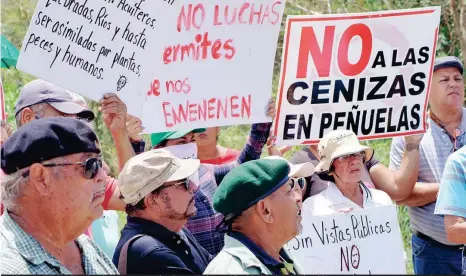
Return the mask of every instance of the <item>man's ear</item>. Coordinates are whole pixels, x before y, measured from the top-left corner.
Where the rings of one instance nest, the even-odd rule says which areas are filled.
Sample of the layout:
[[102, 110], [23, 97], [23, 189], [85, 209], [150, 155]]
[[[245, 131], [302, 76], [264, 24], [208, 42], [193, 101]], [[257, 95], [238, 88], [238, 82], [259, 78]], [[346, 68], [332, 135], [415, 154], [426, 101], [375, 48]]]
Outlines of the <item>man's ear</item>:
[[21, 118], [20, 118], [22, 125], [23, 125], [32, 121], [35, 119], [35, 114], [30, 107], [25, 107], [21, 112]]
[[46, 196], [50, 195], [51, 191], [51, 187], [52, 179], [51, 170], [46, 170], [45, 167], [38, 163], [34, 163], [36, 164], [31, 165], [29, 169], [29, 182], [35, 193], [37, 193], [42, 196]]
[[269, 223], [269, 224], [273, 222], [272, 210], [270, 202], [266, 199], [258, 201], [255, 206], [255, 211], [264, 222]]

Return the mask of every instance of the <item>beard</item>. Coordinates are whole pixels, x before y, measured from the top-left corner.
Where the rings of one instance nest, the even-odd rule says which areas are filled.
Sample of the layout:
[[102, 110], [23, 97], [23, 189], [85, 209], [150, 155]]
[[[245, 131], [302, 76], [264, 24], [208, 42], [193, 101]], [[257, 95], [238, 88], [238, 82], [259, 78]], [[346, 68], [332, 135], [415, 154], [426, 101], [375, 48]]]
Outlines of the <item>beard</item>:
[[180, 212], [176, 210], [175, 209], [172, 204], [170, 199], [167, 195], [163, 195], [163, 200], [166, 206], [166, 217], [167, 217], [174, 220], [186, 220], [196, 215], [197, 210], [191, 211], [190, 213], [189, 208], [191, 204], [195, 200], [194, 197], [188, 202], [186, 209], [184, 212]]

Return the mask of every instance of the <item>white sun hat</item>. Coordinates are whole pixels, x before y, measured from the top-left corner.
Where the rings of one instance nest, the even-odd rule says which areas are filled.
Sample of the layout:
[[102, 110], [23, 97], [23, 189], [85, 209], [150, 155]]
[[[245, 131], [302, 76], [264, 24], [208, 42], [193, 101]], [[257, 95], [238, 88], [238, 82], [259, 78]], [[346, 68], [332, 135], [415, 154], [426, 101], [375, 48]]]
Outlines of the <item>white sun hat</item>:
[[282, 160], [286, 161], [289, 165], [290, 168], [289, 177], [297, 177], [295, 178], [302, 177], [306, 177], [310, 176], [315, 173], [315, 168], [313, 164], [310, 162], [303, 163], [299, 164], [293, 164], [284, 158], [279, 156], [270, 156], [263, 158], [266, 159], [275, 159]]

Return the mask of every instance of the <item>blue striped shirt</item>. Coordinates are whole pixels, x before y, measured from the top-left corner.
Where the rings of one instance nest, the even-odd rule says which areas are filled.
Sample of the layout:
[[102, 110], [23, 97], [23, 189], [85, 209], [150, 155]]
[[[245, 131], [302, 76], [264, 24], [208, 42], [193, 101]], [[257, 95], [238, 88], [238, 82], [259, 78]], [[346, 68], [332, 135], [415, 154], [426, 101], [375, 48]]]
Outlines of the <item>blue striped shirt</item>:
[[[419, 173], [418, 182], [431, 183], [440, 183], [442, 178], [447, 158], [453, 151], [453, 144], [448, 135], [444, 132], [442, 128], [433, 121], [429, 119], [430, 128], [427, 131], [421, 141], [420, 148]], [[424, 206], [414, 207], [409, 207], [408, 212], [411, 222], [411, 228], [424, 234], [441, 243], [449, 245], [455, 245], [447, 241], [443, 218], [434, 214], [436, 203], [434, 202]], [[399, 169], [403, 155], [405, 146], [403, 137], [397, 137], [392, 140], [390, 164], [390, 169], [395, 170]], [[463, 115], [460, 127], [462, 131], [459, 139], [461, 147], [466, 144], [466, 108], [463, 108]]]

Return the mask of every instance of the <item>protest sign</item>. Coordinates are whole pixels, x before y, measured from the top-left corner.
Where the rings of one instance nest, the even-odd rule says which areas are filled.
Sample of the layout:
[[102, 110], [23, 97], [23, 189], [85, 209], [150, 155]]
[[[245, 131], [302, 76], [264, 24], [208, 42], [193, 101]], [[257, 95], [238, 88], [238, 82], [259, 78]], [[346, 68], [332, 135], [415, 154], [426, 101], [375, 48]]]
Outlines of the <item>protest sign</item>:
[[163, 148], [168, 151], [174, 156], [181, 159], [197, 159], [197, 144], [195, 143], [189, 143], [187, 144], [177, 145], [166, 147]]
[[175, 2], [174, 6], [179, 3], [177, 20], [163, 19], [166, 25], [159, 35], [164, 44], [163, 53], [157, 53], [152, 61], [157, 64], [151, 85], [147, 87], [149, 97], [144, 105], [143, 118], [158, 118], [143, 123], [147, 130], [168, 131], [180, 129], [262, 122], [271, 121], [265, 114], [265, 108], [271, 96], [273, 65], [285, 0], [256, 0], [196, 1], [181, 0]]
[[303, 209], [303, 232], [287, 243], [286, 248], [304, 270], [303, 274], [406, 274], [406, 270], [404, 258], [404, 249], [395, 205], [388, 205], [379, 207], [325, 216], [313, 216]]
[[160, 21], [157, 14], [164, 13], [165, 18], [169, 18], [172, 5], [174, 0], [167, 1], [129, 0], [39, 0], [23, 43], [17, 65], [18, 69], [48, 81], [94, 100], [99, 100], [104, 93], [116, 93], [127, 104], [129, 113], [139, 117], [146, 92], [143, 88], [149, 83], [153, 76], [154, 62], [149, 59], [157, 50], [157, 30], [164, 27], [165, 22]]
[[354, 131], [360, 139], [373, 139], [422, 133], [426, 130], [426, 110], [436, 49], [436, 45], [440, 15], [440, 6], [419, 9], [376, 12], [357, 14], [306, 16], [288, 16], [286, 25], [279, 90], [277, 94], [278, 105], [274, 133], [277, 137], [277, 143], [290, 145], [299, 144], [315, 144], [327, 133], [333, 130], [343, 128]]

